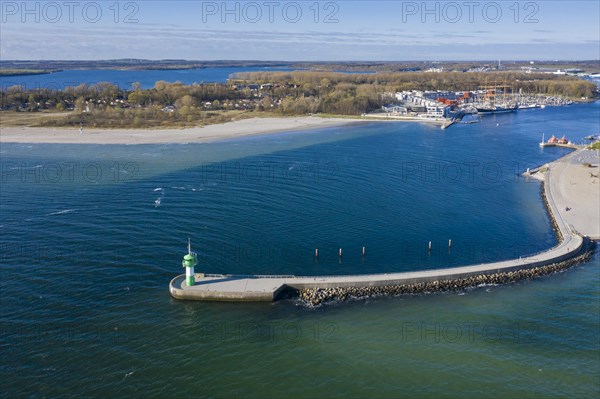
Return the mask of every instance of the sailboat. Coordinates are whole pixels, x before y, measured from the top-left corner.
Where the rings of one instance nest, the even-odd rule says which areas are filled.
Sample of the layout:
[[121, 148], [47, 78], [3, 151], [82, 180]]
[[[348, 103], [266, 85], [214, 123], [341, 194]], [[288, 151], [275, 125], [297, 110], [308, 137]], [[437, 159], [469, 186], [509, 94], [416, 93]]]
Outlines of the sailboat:
[[542, 141], [538, 144], [542, 147], [546, 146], [545, 145], [544, 134], [543, 132], [542, 139]]
[[[506, 98], [506, 92], [507, 88], [506, 83], [502, 88], [502, 100], [499, 105], [496, 100], [497, 88], [494, 84], [493, 95], [490, 95], [489, 90], [487, 96], [491, 97], [482, 106], [476, 107], [478, 114], [484, 115], [488, 115], [502, 113], [508, 113], [516, 111], [518, 108], [518, 104], [509, 104]], [[486, 81], [486, 90], [487, 88], [487, 79]]]

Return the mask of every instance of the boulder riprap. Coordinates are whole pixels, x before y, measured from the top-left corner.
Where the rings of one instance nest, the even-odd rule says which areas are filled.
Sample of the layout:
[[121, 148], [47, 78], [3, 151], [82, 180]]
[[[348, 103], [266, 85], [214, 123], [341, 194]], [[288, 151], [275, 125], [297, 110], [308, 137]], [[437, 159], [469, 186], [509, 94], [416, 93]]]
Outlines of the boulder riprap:
[[543, 266], [515, 271], [490, 274], [484, 274], [462, 279], [448, 280], [442, 280], [404, 285], [390, 285], [355, 287], [313, 288], [300, 290], [299, 295], [301, 300], [312, 306], [317, 306], [332, 300], [342, 301], [353, 298], [355, 299], [382, 296], [415, 295], [416, 294], [455, 291], [459, 291], [483, 285], [496, 285], [531, 279], [561, 271], [589, 259], [592, 253], [591, 247], [587, 249], [584, 253], [574, 258], [565, 261]]

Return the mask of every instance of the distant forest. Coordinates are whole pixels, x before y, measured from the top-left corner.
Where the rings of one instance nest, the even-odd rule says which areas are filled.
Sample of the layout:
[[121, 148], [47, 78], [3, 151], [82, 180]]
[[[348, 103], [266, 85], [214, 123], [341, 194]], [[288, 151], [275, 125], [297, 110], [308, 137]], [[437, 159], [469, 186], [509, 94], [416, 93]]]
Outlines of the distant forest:
[[[52, 71], [71, 69], [124, 69], [139, 70], [162, 69], [182, 69], [224, 67], [286, 67], [309, 70], [327, 71], [400, 72], [414, 72], [425, 71], [431, 68], [442, 68], [446, 71], [463, 72], [471, 68], [484, 67], [497, 68], [499, 60], [479, 61], [359, 61], [337, 62], [302, 62], [239, 60], [219, 60], [209, 61], [174, 59], [155, 60], [137, 59], [114, 59], [107, 60], [0, 60], [0, 75], [6, 69], [19, 70], [29, 70]], [[600, 60], [580, 60], [578, 61], [534, 61], [507, 61], [501, 63], [502, 67], [508, 70], [518, 70], [525, 67], [560, 69], [577, 68], [592, 73], [600, 73]]]

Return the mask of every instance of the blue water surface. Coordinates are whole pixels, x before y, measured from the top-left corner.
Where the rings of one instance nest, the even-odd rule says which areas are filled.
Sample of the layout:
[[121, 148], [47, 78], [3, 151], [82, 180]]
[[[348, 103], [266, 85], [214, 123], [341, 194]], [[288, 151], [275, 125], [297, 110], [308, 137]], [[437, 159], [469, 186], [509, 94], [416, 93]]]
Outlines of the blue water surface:
[[185, 84], [216, 82], [225, 82], [233, 74], [241, 72], [272, 71], [291, 71], [295, 68], [281, 67], [212, 67], [208, 68], [200, 68], [176, 70], [65, 70], [48, 74], [7, 76], [0, 77], [0, 87], [3, 91], [12, 86], [20, 85], [25, 89], [36, 89], [41, 88], [60, 89], [77, 86], [81, 84], [95, 84], [101, 82], [109, 82], [125, 90], [132, 90], [132, 83], [140, 83], [142, 89], [148, 89], [153, 87], [157, 81], [178, 82]]
[[463, 293], [380, 299], [308, 309], [293, 300], [270, 304], [227, 304], [178, 301], [168, 297], [168, 280], [182, 272], [181, 257], [186, 251], [188, 236], [200, 257], [199, 272], [315, 275], [377, 273], [448, 267], [512, 258], [550, 248], [557, 242], [540, 196], [540, 183], [519, 176], [524, 170], [556, 159], [570, 150], [538, 147], [542, 134], [566, 135], [575, 142], [599, 131], [600, 102], [557, 108], [536, 109], [482, 118], [480, 123], [440, 129], [433, 126], [399, 122], [363, 123], [317, 130], [282, 133], [209, 143], [156, 145], [85, 145], [1, 144], [2, 186], [0, 193], [1, 266], [0, 271], [0, 393], [1, 397], [66, 396], [349, 397], [596, 397], [599, 391], [599, 257], [560, 274], [506, 286], [483, 287]]

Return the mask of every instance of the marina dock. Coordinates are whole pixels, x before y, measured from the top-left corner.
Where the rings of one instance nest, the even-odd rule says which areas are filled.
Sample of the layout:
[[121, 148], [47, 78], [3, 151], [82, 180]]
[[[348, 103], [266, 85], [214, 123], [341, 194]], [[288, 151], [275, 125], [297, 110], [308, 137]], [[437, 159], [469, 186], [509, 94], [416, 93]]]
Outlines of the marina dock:
[[577, 145], [570, 141], [564, 136], [560, 139], [556, 138], [553, 134], [552, 136], [549, 140], [545, 141], [544, 138], [544, 134], [542, 137], [542, 141], [539, 143], [540, 147], [563, 147], [565, 148], [578, 149], [583, 147]]
[[563, 143], [550, 143], [546, 142], [544, 143], [540, 143], [540, 147], [560, 147], [574, 149], [578, 149], [583, 147], [572, 143], [561, 144]]

